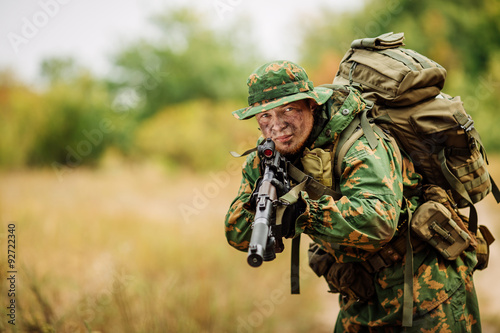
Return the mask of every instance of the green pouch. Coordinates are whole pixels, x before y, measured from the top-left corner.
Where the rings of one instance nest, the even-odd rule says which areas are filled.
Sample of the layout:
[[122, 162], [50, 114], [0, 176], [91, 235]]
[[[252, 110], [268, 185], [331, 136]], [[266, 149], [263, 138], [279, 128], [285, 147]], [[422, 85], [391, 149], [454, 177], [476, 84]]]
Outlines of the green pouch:
[[455, 260], [463, 251], [469, 247], [471, 240], [468, 234], [458, 226], [452, 218], [450, 211], [442, 204], [431, 200], [424, 203], [415, 211], [411, 220], [411, 230], [418, 236], [439, 251], [444, 258], [450, 260]]
[[312, 150], [307, 149], [306, 147], [303, 157], [301, 158], [301, 162], [303, 167], [304, 173], [306, 173], [325, 186], [331, 187], [333, 183], [332, 176], [332, 161], [331, 152], [328, 150], [324, 150], [320, 148], [316, 148]]

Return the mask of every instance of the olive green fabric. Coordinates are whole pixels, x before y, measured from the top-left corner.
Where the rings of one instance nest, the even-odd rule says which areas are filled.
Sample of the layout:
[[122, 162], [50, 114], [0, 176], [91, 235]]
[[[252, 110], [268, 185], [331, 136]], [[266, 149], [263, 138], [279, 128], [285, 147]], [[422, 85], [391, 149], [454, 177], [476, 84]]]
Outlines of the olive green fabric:
[[338, 84], [350, 84], [359, 86], [364, 92], [364, 97], [380, 104], [397, 107], [411, 105], [437, 95], [444, 86], [447, 71], [441, 66], [432, 60], [412, 50], [403, 48], [404, 33], [395, 34], [389, 33], [373, 38], [367, 38], [359, 40], [355, 40], [343, 58], [333, 83]]

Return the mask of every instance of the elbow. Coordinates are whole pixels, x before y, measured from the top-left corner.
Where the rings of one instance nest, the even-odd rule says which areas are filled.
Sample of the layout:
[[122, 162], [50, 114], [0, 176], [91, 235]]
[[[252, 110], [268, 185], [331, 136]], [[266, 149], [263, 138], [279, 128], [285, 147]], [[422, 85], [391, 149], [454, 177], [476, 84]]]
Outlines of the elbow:
[[374, 226], [373, 230], [373, 237], [378, 240], [381, 246], [387, 243], [394, 237], [398, 226], [399, 214], [399, 210], [393, 205], [383, 205], [386, 209], [381, 209], [376, 206], [375, 209], [375, 214], [372, 219], [376, 220], [371, 224]]

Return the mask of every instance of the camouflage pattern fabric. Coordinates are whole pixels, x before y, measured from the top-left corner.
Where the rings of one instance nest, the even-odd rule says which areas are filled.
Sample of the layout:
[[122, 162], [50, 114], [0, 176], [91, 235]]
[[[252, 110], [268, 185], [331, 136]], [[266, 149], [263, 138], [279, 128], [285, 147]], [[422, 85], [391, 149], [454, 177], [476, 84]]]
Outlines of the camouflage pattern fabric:
[[[379, 145], [372, 150], [363, 135], [348, 151], [342, 163], [340, 185], [343, 196], [338, 202], [327, 195], [313, 201], [304, 190], [300, 195], [307, 209], [295, 222], [296, 234], [306, 234], [326, 251], [332, 254], [338, 262], [361, 262], [398, 234], [398, 225], [406, 214], [400, 209], [403, 199], [403, 189], [415, 189], [421, 183], [421, 176], [416, 173], [410, 160], [405, 155], [401, 166], [397, 160], [393, 148], [388, 141], [379, 137]], [[473, 270], [477, 261], [474, 253], [464, 252], [456, 261], [447, 261], [431, 248], [427, 248], [414, 254], [413, 327], [405, 330], [412, 332], [480, 332], [479, 312], [472, 277]], [[373, 274], [376, 294], [372, 301], [353, 303], [343, 297], [339, 297], [341, 308], [335, 328], [335, 332], [402, 332], [403, 276], [403, 261]], [[237, 196], [231, 205], [225, 220], [225, 232], [229, 244], [239, 250], [247, 252], [251, 234], [252, 212], [248, 203], [256, 181], [260, 176], [258, 155], [254, 153], [248, 155], [242, 169], [242, 180]], [[334, 91], [328, 101], [316, 109], [317, 114], [327, 117], [327, 125], [313, 130], [309, 148], [330, 147], [336, 143], [340, 133], [364, 107], [364, 102], [355, 90], [343, 88]], [[414, 211], [418, 205], [418, 198], [412, 197], [408, 208]]]
[[290, 61], [282, 60], [270, 62], [261, 66], [250, 75], [247, 81], [248, 90], [249, 94], [248, 101], [249, 106], [232, 112], [234, 117], [241, 120], [250, 118], [261, 112], [272, 109], [272, 108], [295, 101], [308, 98], [314, 99], [320, 105], [326, 102], [332, 94], [332, 90], [321, 87], [314, 87], [313, 83], [309, 80], [306, 71], [300, 66]]

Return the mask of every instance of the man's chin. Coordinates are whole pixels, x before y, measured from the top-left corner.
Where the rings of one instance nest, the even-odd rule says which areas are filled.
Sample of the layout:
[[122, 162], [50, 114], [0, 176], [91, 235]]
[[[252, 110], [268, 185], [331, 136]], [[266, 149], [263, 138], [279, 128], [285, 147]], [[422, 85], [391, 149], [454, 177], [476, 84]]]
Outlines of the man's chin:
[[281, 144], [277, 143], [276, 146], [276, 150], [282, 155], [287, 158], [288, 158], [295, 155], [303, 150], [303, 143], [299, 145], [300, 144]]

